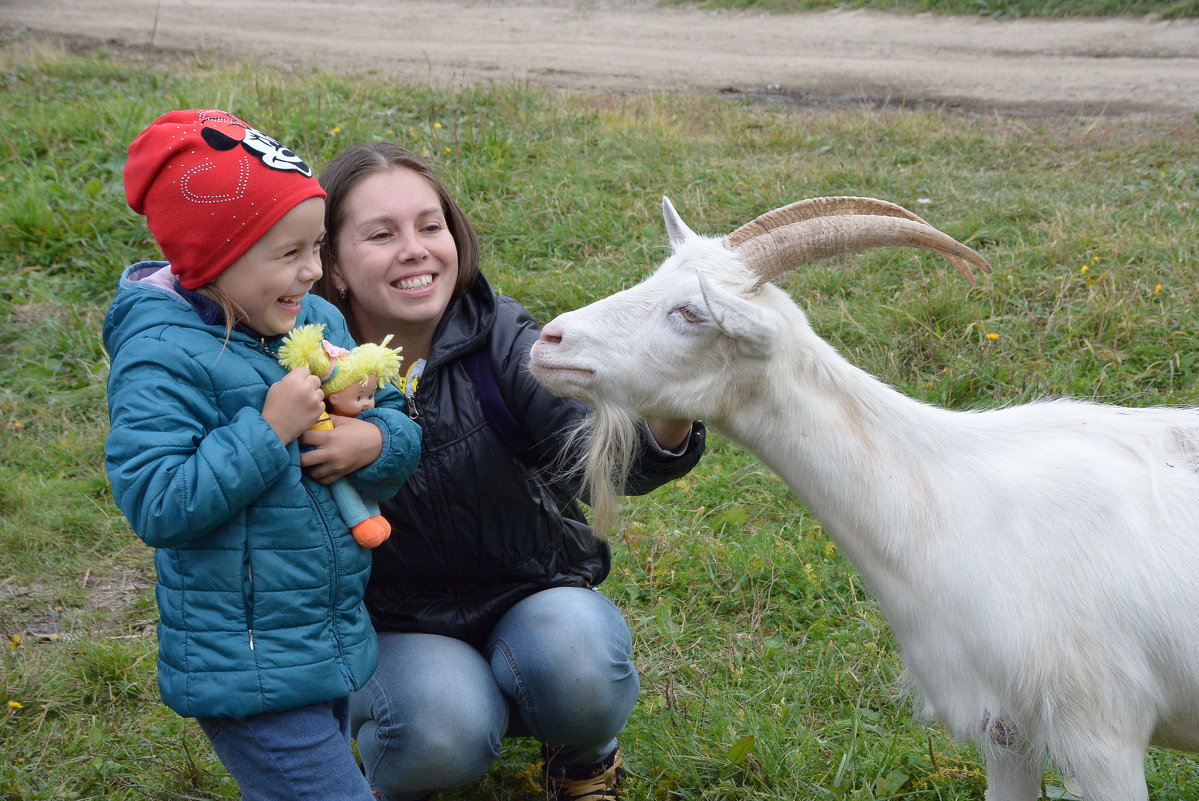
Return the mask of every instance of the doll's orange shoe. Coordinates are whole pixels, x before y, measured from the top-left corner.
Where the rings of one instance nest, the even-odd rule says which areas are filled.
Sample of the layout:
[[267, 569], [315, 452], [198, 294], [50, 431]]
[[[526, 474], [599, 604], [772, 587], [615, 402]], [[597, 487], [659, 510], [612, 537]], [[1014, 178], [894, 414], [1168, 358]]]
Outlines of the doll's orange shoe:
[[366, 548], [375, 548], [390, 537], [391, 529], [390, 524], [380, 515], [375, 515], [364, 520], [351, 528], [352, 534], [359, 545]]

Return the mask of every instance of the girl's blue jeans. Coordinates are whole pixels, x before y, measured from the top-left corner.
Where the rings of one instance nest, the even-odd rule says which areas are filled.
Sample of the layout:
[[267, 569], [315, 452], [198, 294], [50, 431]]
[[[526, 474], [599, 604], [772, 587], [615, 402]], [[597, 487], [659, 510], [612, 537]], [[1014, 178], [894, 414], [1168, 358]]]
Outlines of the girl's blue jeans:
[[286, 711], [261, 714], [244, 719], [222, 718], [198, 718], [197, 722], [210, 739], [219, 759], [237, 782], [246, 801], [376, 801], [355, 760], [350, 746], [348, 700], [342, 698]]
[[639, 678], [631, 657], [631, 633], [620, 611], [600, 592], [579, 588], [555, 588], [538, 593], [518, 603], [500, 619], [482, 651], [446, 636], [416, 633], [381, 633], [379, 637], [380, 666], [365, 686], [351, 696], [351, 724], [368, 779], [382, 798], [397, 801], [419, 798], [432, 791], [465, 785], [483, 775], [497, 757], [504, 736], [530, 736], [562, 750], [554, 762], [565, 765], [597, 763], [611, 753], [639, 695]]

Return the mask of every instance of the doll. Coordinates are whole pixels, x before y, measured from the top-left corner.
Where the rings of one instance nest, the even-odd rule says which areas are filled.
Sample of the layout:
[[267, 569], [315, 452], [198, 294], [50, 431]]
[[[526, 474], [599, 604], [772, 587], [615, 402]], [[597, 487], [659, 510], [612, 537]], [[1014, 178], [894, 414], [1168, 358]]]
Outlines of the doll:
[[[324, 325], [314, 324], [297, 327], [290, 331], [279, 348], [279, 363], [289, 370], [304, 366], [321, 379], [327, 410], [311, 429], [333, 429], [329, 413], [345, 416], [356, 416], [363, 411], [373, 408], [375, 392], [397, 376], [401, 367], [400, 348], [387, 348], [388, 336], [381, 344], [365, 343], [347, 351], [323, 339]], [[345, 478], [334, 481], [330, 487], [343, 518], [348, 522], [355, 540], [363, 547], [374, 548], [390, 536], [390, 524], [380, 515], [378, 505], [361, 497]]]

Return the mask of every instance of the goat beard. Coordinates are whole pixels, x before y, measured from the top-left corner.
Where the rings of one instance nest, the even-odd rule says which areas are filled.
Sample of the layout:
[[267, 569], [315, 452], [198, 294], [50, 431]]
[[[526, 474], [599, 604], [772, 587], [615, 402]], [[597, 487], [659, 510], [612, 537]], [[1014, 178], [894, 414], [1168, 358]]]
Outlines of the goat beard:
[[634, 458], [644, 447], [647, 434], [643, 420], [625, 409], [606, 402], [594, 403], [592, 414], [583, 419], [567, 436], [563, 454], [578, 453], [578, 463], [568, 466], [566, 473], [579, 479], [583, 499], [590, 508], [593, 520], [592, 525], [597, 536], [604, 538], [617, 522], [619, 509], [618, 498], [625, 494], [625, 489]]

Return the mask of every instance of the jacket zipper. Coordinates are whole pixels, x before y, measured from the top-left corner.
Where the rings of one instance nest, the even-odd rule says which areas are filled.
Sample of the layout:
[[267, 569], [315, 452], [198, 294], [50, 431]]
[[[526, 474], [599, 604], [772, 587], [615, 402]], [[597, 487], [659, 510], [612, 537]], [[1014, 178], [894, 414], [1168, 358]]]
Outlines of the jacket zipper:
[[[249, 596], [247, 600], [247, 629], [249, 650], [254, 652], [255, 648], [253, 622], [254, 604], [253, 600], [254, 590], [254, 582], [252, 566], [249, 555], [249, 547], [247, 542], [247, 549], [245, 554], [247, 579], [249, 587]], [[264, 337], [257, 337], [256, 342], [260, 350], [265, 354], [277, 361], [279, 356], [269, 348]]]
[[310, 502], [319, 519], [327, 541], [330, 545], [333, 565], [332, 574], [330, 578], [330, 609], [333, 610], [330, 621], [330, 630], [334, 640], [337, 660], [352, 683], [356, 683], [356, 679], [346, 660], [339, 629], [336, 619], [337, 599], [341, 597], [342, 587], [341, 577], [342, 573], [342, 557], [337, 544], [337, 536], [333, 527], [313, 495], [312, 490], [305, 486], [305, 490], [308, 494]]

